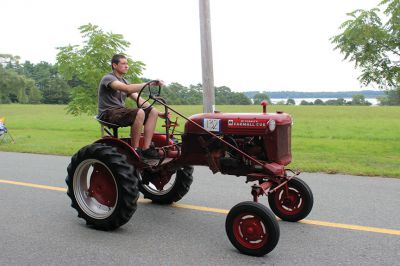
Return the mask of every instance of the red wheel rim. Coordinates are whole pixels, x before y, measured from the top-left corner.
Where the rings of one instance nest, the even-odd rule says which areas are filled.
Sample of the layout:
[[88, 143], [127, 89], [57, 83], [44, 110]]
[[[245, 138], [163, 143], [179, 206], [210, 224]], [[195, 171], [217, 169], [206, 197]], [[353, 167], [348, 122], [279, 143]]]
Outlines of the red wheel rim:
[[283, 188], [276, 192], [275, 191], [275, 195], [274, 199], [275, 205], [282, 214], [289, 215], [296, 215], [302, 212], [302, 210], [304, 207], [304, 199], [301, 193], [296, 189], [292, 187], [288, 187], [287, 194], [286, 192], [284, 186]]
[[258, 249], [262, 247], [267, 243], [268, 239], [268, 233], [266, 229], [266, 225], [260, 217], [252, 213], [242, 213], [235, 217], [233, 223], [233, 233], [236, 240], [244, 247], [250, 249]]
[[93, 165], [93, 171], [90, 178], [89, 196], [93, 197], [101, 204], [110, 207], [114, 206], [116, 202], [117, 194], [114, 178], [111, 173], [107, 169], [107, 168], [100, 164], [97, 163]]

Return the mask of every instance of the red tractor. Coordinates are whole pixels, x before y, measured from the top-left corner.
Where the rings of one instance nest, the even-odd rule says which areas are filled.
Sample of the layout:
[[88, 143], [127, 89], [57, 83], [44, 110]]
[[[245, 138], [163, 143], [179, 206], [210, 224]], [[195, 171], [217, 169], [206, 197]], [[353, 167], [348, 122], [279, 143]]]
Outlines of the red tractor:
[[[253, 182], [251, 189], [252, 201], [241, 202], [232, 208], [227, 216], [225, 226], [229, 240], [242, 253], [255, 256], [262, 256], [273, 250], [278, 242], [280, 234], [279, 226], [274, 214], [285, 221], [296, 222], [306, 217], [311, 211], [313, 204], [313, 195], [308, 185], [297, 177], [300, 173], [285, 168], [291, 161], [291, 133], [292, 117], [284, 112], [267, 113], [266, 108], [267, 103], [263, 102], [263, 113], [222, 113], [218, 112], [198, 114], [187, 118], [166, 104], [165, 100], [160, 95], [160, 87], [153, 87], [149, 81], [138, 94], [152, 105], [156, 102], [164, 106], [166, 114], [171, 111], [187, 120], [182, 134], [175, 134], [177, 119], [174, 123], [166, 116], [165, 125], [166, 133], [155, 133], [152, 140], [162, 159], [143, 161], [130, 145], [130, 138], [118, 138], [118, 126], [100, 121], [106, 128], [108, 135], [81, 149], [72, 157], [67, 176], [68, 194], [72, 201], [71, 206], [78, 211], [78, 216], [84, 219], [88, 225], [101, 230], [113, 230], [128, 222], [136, 209], [140, 190], [146, 198], [156, 203], [169, 204], [179, 201], [188, 191], [193, 180], [193, 165], [208, 166], [213, 173], [220, 172], [224, 174], [246, 177], [246, 182]], [[272, 212], [265, 206], [258, 202], [258, 197], [266, 194]]]

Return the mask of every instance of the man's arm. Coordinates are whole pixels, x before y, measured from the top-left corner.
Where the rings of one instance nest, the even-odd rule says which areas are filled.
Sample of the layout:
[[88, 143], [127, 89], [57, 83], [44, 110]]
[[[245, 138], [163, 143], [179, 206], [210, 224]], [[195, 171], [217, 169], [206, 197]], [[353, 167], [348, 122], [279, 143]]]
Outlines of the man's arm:
[[[126, 93], [129, 95], [133, 93], [136, 93], [140, 91], [146, 83], [132, 84], [126, 84], [117, 80], [115, 80], [111, 82], [109, 86], [114, 89], [122, 91]], [[150, 84], [153, 86], [164, 86], [164, 82], [160, 80], [157, 80], [153, 82]]]
[[110, 87], [116, 90], [119, 90], [124, 92], [128, 94], [129, 95], [133, 93], [137, 93], [138, 92], [142, 89], [145, 84], [146, 83], [136, 84], [126, 84], [117, 80], [110, 82]]

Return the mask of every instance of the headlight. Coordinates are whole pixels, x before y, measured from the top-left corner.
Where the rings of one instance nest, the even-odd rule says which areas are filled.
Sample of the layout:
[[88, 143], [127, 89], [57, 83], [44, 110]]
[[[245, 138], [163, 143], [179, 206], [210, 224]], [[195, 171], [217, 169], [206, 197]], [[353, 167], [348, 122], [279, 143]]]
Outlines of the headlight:
[[268, 128], [270, 132], [273, 132], [275, 130], [276, 126], [276, 121], [274, 120], [269, 120], [268, 124]]

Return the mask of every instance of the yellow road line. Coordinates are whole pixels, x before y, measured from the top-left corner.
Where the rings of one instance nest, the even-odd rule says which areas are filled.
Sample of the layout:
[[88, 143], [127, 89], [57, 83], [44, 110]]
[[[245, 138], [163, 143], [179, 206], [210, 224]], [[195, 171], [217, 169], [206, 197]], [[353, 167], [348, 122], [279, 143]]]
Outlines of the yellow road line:
[[[182, 204], [174, 203], [173, 204], [169, 206], [176, 208], [188, 209], [206, 212], [219, 213], [224, 214], [228, 214], [229, 210], [223, 209], [206, 207], [202, 206], [186, 204]], [[152, 202], [152, 201], [148, 199], [144, 199], [140, 198], [138, 201], [138, 202], [147, 204]]]
[[229, 210], [224, 209], [212, 208], [201, 206], [185, 204], [179, 204], [175, 203], [171, 206], [173, 207], [186, 209], [190, 209], [199, 211], [208, 212], [219, 213], [224, 214], [228, 214]]
[[345, 224], [329, 222], [314, 220], [310, 220], [306, 219], [308, 220], [303, 220], [299, 221], [300, 223], [312, 225], [316, 225], [328, 227], [339, 228], [352, 230], [370, 232], [385, 234], [394, 235], [399, 235], [400, 237], [400, 230], [387, 229], [383, 228], [372, 227], [355, 225], [349, 224]]
[[[352, 230], [377, 233], [392, 235], [400, 235], [400, 230], [387, 229], [383, 228], [363, 226], [357, 225], [336, 223], [323, 221], [313, 220], [300, 220], [299, 223], [311, 225], [315, 225], [327, 227], [338, 228]], [[179, 204], [175, 203], [170, 206], [177, 208], [189, 209], [199, 211], [217, 213], [224, 214], [228, 214], [229, 210], [224, 209], [212, 208], [201, 206], [185, 204]], [[59, 191], [66, 192], [67, 190], [66, 188], [50, 186], [34, 184], [32, 183], [21, 182], [5, 180], [0, 179], [0, 183], [10, 184], [14, 185], [30, 187], [49, 190]], [[144, 199], [139, 199], [139, 203], [150, 203], [152, 201]]]
[[50, 190], [61, 191], [66, 192], [68, 190], [65, 188], [51, 186], [41, 185], [29, 183], [21, 182], [12, 181], [6, 180], [1, 180], [0, 178], [0, 183], [10, 184], [14, 185], [30, 187], [44, 189]]

